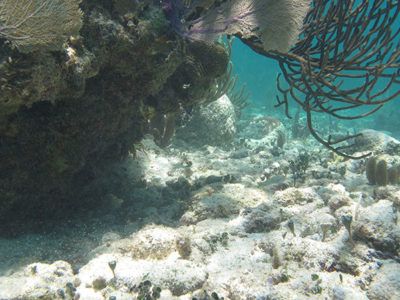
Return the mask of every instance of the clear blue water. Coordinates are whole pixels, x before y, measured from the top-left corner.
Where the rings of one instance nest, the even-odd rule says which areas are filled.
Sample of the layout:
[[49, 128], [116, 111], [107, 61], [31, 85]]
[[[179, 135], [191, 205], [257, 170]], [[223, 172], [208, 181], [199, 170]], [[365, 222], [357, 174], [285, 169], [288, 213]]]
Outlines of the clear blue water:
[[257, 54], [244, 44], [238, 39], [236, 39], [233, 44], [232, 53], [232, 59], [234, 70], [238, 77], [238, 87], [245, 84], [251, 95], [250, 99], [252, 104], [261, 108], [265, 106], [268, 111], [274, 110], [275, 101], [275, 97], [277, 93], [276, 84], [276, 78], [280, 70], [277, 62], [269, 58]]
[[[275, 108], [276, 96], [280, 94], [276, 86], [276, 80], [279, 73], [281, 72], [278, 63], [274, 60], [257, 54], [244, 44], [237, 38], [233, 44], [231, 61], [232, 59], [234, 73], [238, 78], [237, 88], [245, 85], [250, 94], [247, 112], [269, 115], [279, 115], [282, 119], [286, 118], [281, 108]], [[400, 120], [399, 115], [400, 95], [398, 97], [387, 103], [376, 113], [362, 119], [351, 121], [341, 120], [335, 119], [335, 121], [349, 128], [357, 127], [357, 129], [365, 129], [370, 128], [379, 130], [383, 130], [398, 138], [400, 137]], [[400, 83], [391, 86], [387, 93], [390, 94], [400, 89]], [[292, 102], [290, 106], [291, 115], [293, 115], [298, 108], [297, 104]], [[355, 80], [347, 80], [345, 84], [350, 87], [359, 83]], [[320, 114], [317, 116], [327, 120], [326, 116]], [[380, 84], [383, 86], [384, 82]]]

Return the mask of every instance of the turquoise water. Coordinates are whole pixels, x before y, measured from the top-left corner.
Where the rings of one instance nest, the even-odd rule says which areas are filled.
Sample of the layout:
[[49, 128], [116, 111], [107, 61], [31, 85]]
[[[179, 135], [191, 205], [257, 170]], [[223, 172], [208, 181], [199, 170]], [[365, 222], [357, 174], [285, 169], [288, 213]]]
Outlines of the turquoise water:
[[[289, 121], [280, 107], [275, 107], [276, 103], [276, 96], [280, 94], [276, 85], [277, 76], [281, 73], [278, 63], [273, 59], [259, 55], [238, 39], [233, 42], [231, 60], [233, 64], [234, 75], [238, 76], [237, 87], [245, 86], [249, 93], [249, 105], [246, 110], [255, 114], [270, 115], [277, 115], [284, 120]], [[330, 118], [349, 128], [357, 127], [359, 129], [371, 128], [386, 131], [395, 137], [400, 137], [400, 124], [398, 111], [400, 103], [400, 95], [384, 105], [384, 106], [375, 113], [362, 119], [354, 120], [341, 120], [334, 118]], [[350, 88], [359, 84], [359, 80], [347, 79], [345, 84]], [[386, 94], [391, 94], [400, 89], [400, 83], [392, 85]], [[292, 117], [299, 107], [296, 103], [290, 102], [290, 113]], [[327, 119], [327, 115], [318, 114], [317, 118]], [[356, 111], [365, 111], [365, 108], [351, 110], [350, 113]], [[376, 90], [384, 86], [385, 81], [381, 81], [381, 83]]]
[[238, 85], [245, 85], [251, 95], [251, 102], [253, 106], [257, 106], [261, 108], [265, 107], [265, 110], [270, 111], [274, 111], [275, 97], [277, 93], [276, 84], [276, 78], [280, 70], [277, 62], [269, 58], [256, 54], [247, 46], [238, 39], [236, 39], [233, 44], [232, 53], [232, 60], [234, 71], [238, 77]]
[[[277, 62], [272, 59], [257, 54], [244, 44], [237, 38], [233, 44], [232, 55], [232, 60], [235, 72], [238, 77], [238, 86], [245, 85], [250, 94], [248, 111], [255, 113], [271, 115], [277, 114], [283, 116], [283, 110], [280, 108], [275, 108], [276, 100], [276, 96], [280, 94], [276, 87], [276, 78], [281, 72]], [[398, 116], [398, 108], [400, 104], [400, 95], [387, 103], [379, 110], [370, 116], [353, 121], [348, 121], [335, 119], [335, 122], [343, 123], [347, 128], [359, 127], [379, 129], [387, 131], [398, 136], [400, 131], [400, 123]], [[341, 85], [342, 88], [351, 89], [364, 85], [365, 78], [358, 79], [346, 78], [342, 81], [335, 81], [335, 85]], [[371, 109], [371, 106], [364, 105], [359, 108], [345, 110], [343, 114], [347, 116], [365, 113]], [[374, 94], [385, 88], [388, 80], [384, 79], [378, 79], [377, 84], [370, 94]], [[400, 89], [400, 81], [391, 85], [389, 89], [381, 96], [385, 97], [395, 93]], [[391, 49], [388, 53], [388, 55], [400, 47], [400, 38], [397, 34], [389, 46]], [[389, 16], [397, 18], [391, 25], [392, 32], [396, 32], [400, 27], [400, 21], [397, 15], [393, 13]], [[293, 115], [298, 108], [296, 103], [290, 101], [290, 114]], [[373, 22], [367, 24], [367, 28], [363, 35], [369, 34], [370, 31], [376, 24]], [[327, 117], [322, 114], [314, 114], [318, 119], [319, 122]], [[368, 3], [367, 15], [371, 12], [372, 6], [375, 2]], [[354, 1], [353, 7], [360, 5], [364, 1]], [[339, 51], [344, 51], [345, 45], [340, 43]], [[377, 34], [373, 33], [370, 37], [370, 40], [377, 38]], [[388, 21], [386, 19], [380, 18], [377, 24]], [[342, 2], [333, 2], [328, 4], [335, 4], [340, 6]], [[380, 8], [385, 9], [385, 3], [380, 3]], [[351, 59], [352, 55], [358, 54], [354, 52], [345, 59]], [[348, 74], [356, 73], [352, 71], [344, 71]], [[386, 47], [382, 47], [380, 51], [385, 51]], [[339, 103], [331, 103], [335, 106]], [[377, 56], [376, 52], [372, 57]], [[378, 44], [383, 42], [380, 40]]]

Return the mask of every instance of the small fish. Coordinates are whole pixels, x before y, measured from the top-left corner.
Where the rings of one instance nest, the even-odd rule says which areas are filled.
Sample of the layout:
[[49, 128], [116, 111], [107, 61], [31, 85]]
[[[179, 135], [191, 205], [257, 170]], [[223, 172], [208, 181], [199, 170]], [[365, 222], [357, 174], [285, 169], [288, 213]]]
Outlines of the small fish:
[[296, 237], [294, 226], [294, 224], [293, 220], [289, 220], [287, 224], [288, 226], [288, 227], [293, 235], [294, 236]]

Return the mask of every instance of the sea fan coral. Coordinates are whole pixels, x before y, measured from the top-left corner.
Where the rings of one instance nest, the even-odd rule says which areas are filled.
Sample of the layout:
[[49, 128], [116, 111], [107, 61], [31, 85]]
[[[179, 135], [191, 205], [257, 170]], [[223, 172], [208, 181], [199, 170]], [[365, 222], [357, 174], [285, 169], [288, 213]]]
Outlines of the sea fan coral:
[[81, 0], [2, 0], [0, 3], [0, 38], [4, 38], [8, 40], [22, 52], [28, 52], [41, 49], [52, 50], [59, 50], [66, 39], [70, 36], [78, 33], [82, 25], [81, 16], [82, 14], [79, 8], [79, 4]]
[[[286, 52], [295, 44], [302, 28], [303, 20], [309, 9], [311, 0], [283, 0], [279, 1], [269, 0], [216, 1], [205, 0], [189, 1], [191, 3], [185, 6], [181, 1], [164, 1], [164, 6], [174, 25], [182, 35], [190, 39], [199, 40], [212, 41], [222, 34], [235, 35], [246, 41], [259, 44], [265, 51], [274, 50]], [[179, 12], [177, 11], [182, 11], [178, 18]]]

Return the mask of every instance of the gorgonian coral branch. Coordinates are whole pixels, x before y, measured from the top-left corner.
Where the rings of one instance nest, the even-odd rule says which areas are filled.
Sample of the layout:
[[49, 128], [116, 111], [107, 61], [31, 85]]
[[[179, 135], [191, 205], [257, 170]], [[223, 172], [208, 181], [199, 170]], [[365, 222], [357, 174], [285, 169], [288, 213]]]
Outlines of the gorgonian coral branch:
[[284, 105], [288, 113], [289, 100], [293, 100], [301, 106], [307, 115], [307, 123], [312, 135], [321, 143], [338, 154], [350, 158], [356, 158], [348, 153], [349, 145], [345, 143], [358, 135], [353, 135], [343, 139], [336, 140], [329, 136], [326, 140], [318, 134], [314, 128], [313, 119], [314, 113], [322, 113], [329, 114], [337, 118], [350, 120], [365, 117], [377, 111], [386, 103], [394, 99], [400, 95], [400, 30], [400, 1], [377, 0], [369, 1], [337, 0], [315, 0], [311, 10], [305, 19], [305, 24], [298, 43], [287, 53], [275, 51], [269, 51], [266, 55], [279, 61], [286, 87], [282, 86], [278, 79], [278, 87], [282, 96], [278, 98], [278, 105]]

